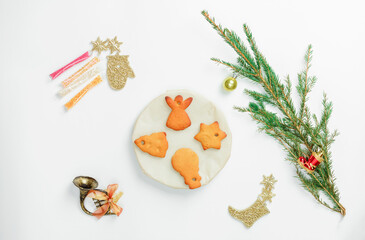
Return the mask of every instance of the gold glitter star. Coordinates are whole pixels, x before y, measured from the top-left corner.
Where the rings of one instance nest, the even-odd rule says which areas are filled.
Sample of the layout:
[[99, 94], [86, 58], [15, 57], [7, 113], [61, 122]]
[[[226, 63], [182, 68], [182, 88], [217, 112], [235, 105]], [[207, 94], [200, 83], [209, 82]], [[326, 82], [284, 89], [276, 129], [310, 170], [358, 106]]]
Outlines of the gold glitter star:
[[262, 191], [262, 193], [258, 196], [260, 196], [263, 202], [267, 201], [271, 202], [273, 197], [276, 196], [276, 195], [271, 192], [271, 187], [270, 189], [266, 188], [265, 187]]
[[260, 183], [263, 184], [266, 186], [269, 185], [273, 188], [273, 185], [278, 181], [273, 177], [272, 173], [271, 175], [267, 177], [268, 176], [263, 175], [264, 180]]
[[118, 42], [117, 38], [115, 35], [114, 39], [110, 40], [109, 38], [107, 41], [108, 42], [107, 47], [110, 51], [112, 54], [115, 51], [119, 53], [120, 51], [120, 46], [122, 43], [123, 42]]
[[105, 47], [106, 41], [101, 41], [99, 36], [96, 41], [92, 41], [91, 44], [93, 45], [92, 50], [93, 51], [99, 52], [98, 53], [99, 55], [102, 51], [106, 50], [106, 45]]

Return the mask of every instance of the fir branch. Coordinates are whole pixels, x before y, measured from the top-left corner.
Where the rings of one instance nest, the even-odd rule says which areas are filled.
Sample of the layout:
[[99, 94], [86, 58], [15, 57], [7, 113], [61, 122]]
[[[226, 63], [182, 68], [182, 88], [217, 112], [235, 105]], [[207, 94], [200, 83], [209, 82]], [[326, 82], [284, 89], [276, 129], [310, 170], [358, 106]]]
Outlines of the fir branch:
[[248, 69], [245, 69], [245, 68], [238, 65], [233, 64], [216, 58], [211, 58], [211, 60], [220, 64], [225, 65], [225, 66], [230, 68], [234, 74], [235, 73], [240, 74], [240, 75], [250, 77], [250, 79], [256, 82], [259, 81], [255, 78], [255, 74], [251, 73]]
[[[260, 93], [252, 90], [245, 90], [245, 93], [250, 96], [253, 100], [247, 108], [235, 107], [235, 109], [241, 112], [247, 112], [258, 124], [259, 130], [276, 139], [288, 154], [286, 159], [295, 165], [297, 176], [304, 188], [310, 192], [319, 203], [343, 215], [346, 213], [345, 208], [339, 202], [339, 192], [335, 184], [335, 179], [333, 174], [330, 147], [338, 133], [337, 131], [330, 133], [328, 127], [328, 122], [332, 112], [332, 104], [325, 95], [322, 102], [323, 110], [319, 120], [316, 115], [311, 113], [307, 104], [308, 100], [308, 96], [317, 81], [316, 77], [309, 76], [313, 51], [310, 44], [305, 55], [305, 67], [303, 71], [298, 74], [298, 83], [296, 87], [300, 102], [298, 111], [294, 105], [292, 98], [292, 84], [288, 75], [283, 84], [279, 78], [263, 55], [259, 50], [251, 32], [247, 25], [243, 25], [243, 29], [249, 46], [248, 48], [236, 33], [223, 27], [215, 22], [214, 18], [211, 18], [207, 12], [203, 10], [202, 14], [223, 39], [229, 44], [238, 55], [237, 63], [233, 64], [213, 57], [212, 60], [227, 67], [239, 76], [250, 80], [258, 84], [263, 88], [264, 92]], [[324, 160], [313, 173], [309, 173], [303, 170], [296, 160], [301, 156], [309, 157], [314, 151], [323, 153]], [[267, 104], [275, 108], [278, 112], [271, 112], [266, 109]], [[325, 200], [320, 198], [320, 192], [329, 198]]]
[[312, 57], [313, 52], [312, 50], [312, 46], [310, 45], [309, 44], [307, 52], [305, 55], [306, 68], [305, 69], [301, 74], [298, 74], [298, 83], [297, 90], [299, 95], [301, 99], [300, 110], [300, 117], [298, 118], [302, 119], [306, 108], [305, 105], [307, 101], [307, 94], [309, 93], [315, 82], [315, 79], [312, 80], [308, 79], [308, 72], [311, 65], [310, 64]]

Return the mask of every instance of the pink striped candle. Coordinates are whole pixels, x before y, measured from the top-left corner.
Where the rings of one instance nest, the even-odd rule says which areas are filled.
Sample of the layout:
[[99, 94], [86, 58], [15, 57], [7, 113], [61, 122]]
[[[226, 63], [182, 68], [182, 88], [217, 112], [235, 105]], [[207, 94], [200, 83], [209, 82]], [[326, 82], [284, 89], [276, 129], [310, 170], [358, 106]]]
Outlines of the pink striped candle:
[[59, 69], [51, 74], [50, 75], [51, 78], [54, 79], [56, 78], [68, 69], [77, 64], [85, 60], [90, 57], [89, 52], [87, 52], [82, 55], [74, 60], [63, 67]]

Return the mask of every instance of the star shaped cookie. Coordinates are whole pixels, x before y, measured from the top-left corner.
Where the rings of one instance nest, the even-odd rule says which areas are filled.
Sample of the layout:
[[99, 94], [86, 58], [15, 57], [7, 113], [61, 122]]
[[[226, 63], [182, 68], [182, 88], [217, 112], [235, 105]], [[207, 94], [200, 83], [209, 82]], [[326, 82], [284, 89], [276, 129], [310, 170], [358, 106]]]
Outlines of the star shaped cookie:
[[201, 142], [203, 149], [206, 150], [210, 148], [220, 149], [221, 147], [221, 142], [227, 135], [226, 133], [219, 128], [219, 124], [216, 120], [215, 122], [209, 125], [207, 125], [203, 123], [200, 124], [200, 132], [194, 137], [197, 141]]

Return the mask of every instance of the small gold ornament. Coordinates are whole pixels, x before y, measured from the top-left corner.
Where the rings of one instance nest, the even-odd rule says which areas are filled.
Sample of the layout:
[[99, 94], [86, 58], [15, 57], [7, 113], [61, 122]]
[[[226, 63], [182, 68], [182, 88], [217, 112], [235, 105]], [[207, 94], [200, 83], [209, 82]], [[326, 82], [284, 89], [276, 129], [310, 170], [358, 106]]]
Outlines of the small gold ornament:
[[106, 41], [101, 41], [99, 36], [96, 41], [92, 41], [91, 44], [93, 45], [92, 50], [92, 51], [96, 51], [99, 54], [103, 51], [107, 50], [106, 49]]
[[223, 88], [228, 91], [234, 91], [232, 90], [236, 89], [237, 85], [237, 80], [233, 77], [227, 77], [223, 82]]
[[111, 55], [107, 56], [107, 73], [108, 81], [112, 89], [119, 90], [123, 88], [124, 88], [125, 84], [126, 84], [127, 78], [134, 78], [135, 76], [133, 71], [131, 67], [129, 66], [128, 55], [119, 55], [119, 53], [115, 54], [117, 55]]
[[272, 173], [269, 177], [263, 176], [264, 180], [260, 183], [264, 185], [264, 189], [263, 187], [262, 192], [258, 197], [257, 200], [249, 207], [243, 210], [237, 210], [230, 206], [229, 205], [228, 210], [231, 216], [240, 221], [247, 227], [250, 228], [258, 219], [267, 214], [270, 213], [266, 205], [266, 201], [272, 202], [271, 201], [272, 197], [276, 195], [271, 192], [274, 187], [275, 182], [277, 182], [273, 176]]
[[107, 39], [107, 47], [110, 51], [112, 55], [113, 52], [115, 52], [119, 53], [120, 51], [120, 46], [122, 43], [123, 42], [118, 42], [117, 38], [115, 35], [114, 39]]

